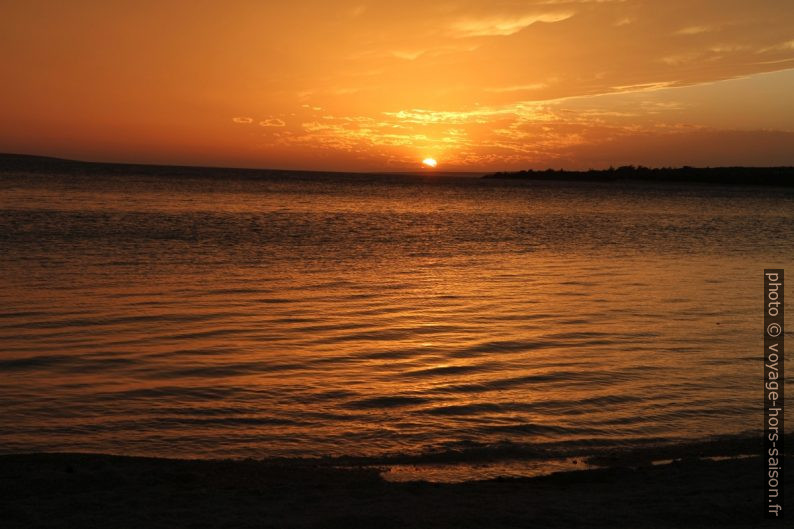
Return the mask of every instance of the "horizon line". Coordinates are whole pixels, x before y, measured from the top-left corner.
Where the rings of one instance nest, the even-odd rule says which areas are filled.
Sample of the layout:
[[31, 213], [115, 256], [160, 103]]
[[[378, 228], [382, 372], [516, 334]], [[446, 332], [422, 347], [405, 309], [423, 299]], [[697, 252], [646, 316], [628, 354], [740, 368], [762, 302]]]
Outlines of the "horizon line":
[[0, 169], [4, 169], [3, 161], [13, 157], [24, 159], [77, 164], [152, 167], [170, 167], [184, 169], [218, 169], [246, 171], [264, 171], [332, 174], [421, 175], [477, 175], [508, 174], [526, 172], [567, 172], [572, 173], [605, 172], [613, 171], [623, 168], [655, 170], [694, 169], [725, 169], [732, 168], [755, 169], [794, 169], [794, 165], [731, 165], [697, 166], [684, 165], [678, 166], [651, 166], [628, 164], [611, 165], [607, 168], [567, 169], [563, 167], [559, 168], [548, 167], [540, 169], [535, 168], [488, 170], [448, 170], [419, 167], [415, 170], [332, 170], [310, 169], [289, 169], [273, 167], [264, 167], [221, 165], [199, 165], [179, 163], [108, 161], [89, 160], [48, 155], [7, 152], [0, 152]]

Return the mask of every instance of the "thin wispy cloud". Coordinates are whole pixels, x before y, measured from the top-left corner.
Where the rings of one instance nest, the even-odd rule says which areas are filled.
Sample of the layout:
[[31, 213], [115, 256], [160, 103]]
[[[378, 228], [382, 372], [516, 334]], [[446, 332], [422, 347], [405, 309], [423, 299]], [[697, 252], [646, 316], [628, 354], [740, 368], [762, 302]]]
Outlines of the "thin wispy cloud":
[[713, 30], [713, 28], [709, 26], [687, 26], [676, 31], [676, 34], [681, 35], [696, 35], [708, 32]]
[[494, 16], [482, 18], [460, 20], [452, 24], [450, 28], [454, 36], [461, 37], [505, 36], [514, 34], [538, 22], [551, 23], [563, 21], [573, 16], [574, 12], [553, 12], [548, 13], [524, 15], [520, 16]]
[[286, 122], [279, 118], [267, 118], [259, 121], [259, 125], [263, 127], [273, 127], [277, 128], [284, 127], [286, 126]]

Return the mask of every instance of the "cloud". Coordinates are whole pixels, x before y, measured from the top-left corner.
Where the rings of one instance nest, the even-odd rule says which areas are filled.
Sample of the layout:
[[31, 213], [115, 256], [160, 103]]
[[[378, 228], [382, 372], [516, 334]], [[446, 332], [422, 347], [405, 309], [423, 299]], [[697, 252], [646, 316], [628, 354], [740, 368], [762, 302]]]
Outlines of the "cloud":
[[286, 123], [282, 120], [278, 118], [269, 118], [259, 121], [259, 125], [263, 127], [285, 127]]
[[794, 50], [794, 40], [788, 40], [790, 41], [783, 42], [770, 46], [762, 48], [757, 51], [759, 53], [763, 53], [771, 51], [785, 51]]
[[249, 124], [254, 122], [253, 118], [249, 117], [241, 116], [243, 117], [233, 117], [232, 120], [234, 123], [243, 124]]
[[405, 51], [403, 50], [396, 50], [391, 52], [391, 55], [397, 58], [405, 60], [414, 60], [424, 54], [426, 50]]
[[421, 109], [401, 110], [397, 112], [384, 112], [383, 114], [401, 123], [420, 124], [424, 125], [433, 124], [461, 124], [486, 123], [495, 116], [509, 114], [515, 111], [518, 106], [503, 106], [501, 107], [491, 107], [483, 108], [467, 111], [436, 111], [425, 109]]
[[616, 86], [612, 87], [615, 92], [635, 92], [654, 91], [672, 87], [676, 85], [677, 81], [661, 81], [663, 82], [644, 83], [640, 84]]
[[467, 19], [460, 20], [452, 24], [451, 28], [453, 35], [458, 37], [505, 36], [511, 35], [537, 22], [553, 23], [562, 21], [572, 17], [574, 13], [570, 12], [554, 12], [542, 14], [535, 14], [519, 16], [496, 16]]
[[695, 61], [703, 55], [701, 52], [695, 51], [690, 52], [686, 52], [668, 56], [662, 57], [660, 60], [661, 62], [670, 66], [679, 66], [691, 63]]
[[709, 26], [690, 26], [679, 29], [675, 34], [682, 35], [695, 35], [708, 32], [713, 30], [713, 28]]
[[[629, 164], [661, 165], [674, 164], [758, 163], [764, 156], [778, 164], [791, 159], [784, 147], [794, 135], [779, 128], [788, 121], [773, 97], [765, 108], [753, 107], [753, 122], [740, 118], [727, 120], [719, 111], [726, 103], [717, 101], [714, 94], [731, 95], [730, 102], [738, 102], [766, 87], [794, 78], [794, 71], [789, 74], [775, 74], [689, 86], [674, 81], [613, 85], [608, 93], [531, 102], [526, 101], [493, 105], [477, 105], [458, 110], [453, 104], [446, 109], [408, 107], [400, 110], [351, 115], [328, 114], [305, 121], [300, 130], [277, 137], [276, 144], [289, 148], [354, 154], [365, 159], [391, 160], [392, 164], [409, 166], [429, 151], [446, 166], [464, 169], [503, 169], [559, 167], [582, 168]], [[523, 87], [518, 85], [493, 88], [497, 90]], [[723, 149], [721, 142], [732, 145], [730, 152]]]

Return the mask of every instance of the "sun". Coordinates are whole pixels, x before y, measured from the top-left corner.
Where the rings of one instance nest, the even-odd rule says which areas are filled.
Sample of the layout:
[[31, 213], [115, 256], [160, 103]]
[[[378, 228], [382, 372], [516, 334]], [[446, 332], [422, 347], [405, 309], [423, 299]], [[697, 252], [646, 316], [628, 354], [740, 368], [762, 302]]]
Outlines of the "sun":
[[435, 168], [437, 165], [437, 161], [433, 158], [425, 158], [422, 162], [422, 164], [426, 166], [431, 168]]

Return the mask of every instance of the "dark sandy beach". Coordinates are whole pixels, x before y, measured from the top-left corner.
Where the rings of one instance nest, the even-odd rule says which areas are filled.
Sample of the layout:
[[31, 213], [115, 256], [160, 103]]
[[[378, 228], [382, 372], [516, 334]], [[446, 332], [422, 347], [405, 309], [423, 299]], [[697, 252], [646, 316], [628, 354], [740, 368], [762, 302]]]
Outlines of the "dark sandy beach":
[[[683, 458], [668, 464], [652, 465], [640, 458], [615, 459], [611, 468], [560, 473], [536, 478], [505, 479], [449, 484], [420, 482], [394, 483], [384, 481], [375, 468], [341, 469], [311, 461], [197, 460], [172, 460], [85, 454], [33, 454], [0, 456], [0, 508], [5, 528], [63, 527], [150, 528], [277, 527], [316, 528], [453, 528], [547, 527], [634, 528], [767, 527], [763, 517], [762, 463], [758, 457], [718, 460]], [[787, 480], [787, 505], [791, 505], [791, 479]]]

